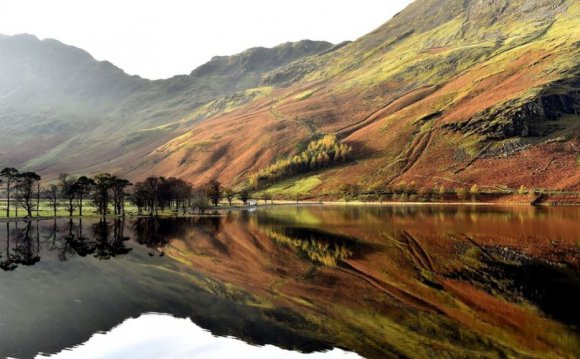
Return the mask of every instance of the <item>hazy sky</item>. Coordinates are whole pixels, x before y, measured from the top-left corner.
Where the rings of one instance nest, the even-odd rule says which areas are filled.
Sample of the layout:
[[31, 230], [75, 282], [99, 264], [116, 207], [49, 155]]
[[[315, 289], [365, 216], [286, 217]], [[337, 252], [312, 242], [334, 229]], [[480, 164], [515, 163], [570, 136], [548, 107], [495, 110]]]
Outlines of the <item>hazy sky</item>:
[[230, 55], [255, 46], [271, 47], [283, 42], [305, 39], [325, 40], [337, 43], [346, 40], [353, 40], [378, 27], [407, 5], [412, 0], [295, 0], [282, 2], [269, 0], [161, 0], [155, 1], [143, 0], [1, 0], [0, 5], [0, 33], [10, 35], [21, 33], [30, 33], [42, 38], [53, 38], [86, 50], [99, 60], [108, 60], [130, 73], [153, 79], [169, 77], [176, 74], [188, 73], [215, 55]]

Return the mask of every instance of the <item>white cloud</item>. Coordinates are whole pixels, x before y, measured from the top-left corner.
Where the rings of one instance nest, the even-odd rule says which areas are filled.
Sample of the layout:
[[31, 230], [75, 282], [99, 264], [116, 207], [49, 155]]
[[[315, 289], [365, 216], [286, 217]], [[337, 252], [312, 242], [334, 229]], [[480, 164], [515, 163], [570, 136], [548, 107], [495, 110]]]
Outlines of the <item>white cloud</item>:
[[165, 78], [176, 74], [187, 73], [216, 55], [227, 55], [239, 52], [254, 46], [274, 46], [282, 42], [309, 39], [336, 42], [355, 39], [379, 26], [407, 5], [412, 0], [352, 0], [348, 1], [318, 0], [297, 0], [286, 2], [277, 2], [266, 0], [219, 0], [205, 1], [169, 0], [158, 1], [146, 0], [109, 0], [89, 1], [67, 0], [8, 0], [0, 2], [0, 33], [11, 35], [19, 33], [31, 33], [43, 38], [55, 38], [65, 43], [85, 49], [99, 60], [109, 60], [129, 73], [149, 78]]

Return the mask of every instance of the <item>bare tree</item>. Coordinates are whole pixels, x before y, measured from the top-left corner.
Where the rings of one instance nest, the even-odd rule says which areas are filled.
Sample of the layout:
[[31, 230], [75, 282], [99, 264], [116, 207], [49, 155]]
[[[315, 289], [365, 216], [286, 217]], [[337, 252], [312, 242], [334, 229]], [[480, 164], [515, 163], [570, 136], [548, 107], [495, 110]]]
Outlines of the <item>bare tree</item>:
[[41, 185], [39, 180], [36, 184], [37, 188], [36, 189], [36, 214], [38, 218], [39, 216], [40, 198], [41, 196]]
[[112, 195], [114, 210], [114, 214], [117, 216], [125, 216], [124, 208], [125, 196], [125, 191], [126, 187], [132, 185], [128, 180], [116, 177], [117, 176], [112, 176], [110, 180], [110, 186], [113, 196]]
[[95, 181], [92, 179], [85, 176], [80, 176], [76, 181], [75, 186], [75, 190], [78, 201], [79, 211], [79, 216], [83, 216], [83, 200], [91, 194], [94, 189], [95, 185]]
[[209, 199], [207, 193], [207, 191], [203, 189], [196, 189], [198, 190], [194, 190], [192, 197], [192, 209], [194, 212], [197, 210], [199, 214], [204, 214], [206, 210], [210, 207], [209, 204]]
[[59, 205], [58, 198], [59, 192], [59, 188], [58, 186], [53, 184], [49, 188], [44, 190], [43, 192], [43, 196], [49, 203], [53, 211], [53, 216], [56, 217]]
[[7, 200], [6, 217], [10, 217], [11, 192], [13, 184], [18, 176], [18, 170], [14, 168], [4, 168], [0, 173], [0, 183], [4, 183], [6, 187]]
[[233, 189], [229, 188], [225, 188], [227, 189], [224, 189], [224, 194], [229, 203], [229, 206], [232, 206], [232, 201], [236, 195], [236, 193]]
[[61, 196], [67, 200], [67, 210], [69, 213], [69, 217], [72, 217], [75, 209], [75, 200], [77, 196], [77, 185], [76, 187], [77, 178], [73, 177], [66, 173], [61, 173], [59, 176], [59, 183], [61, 194]]
[[17, 179], [17, 183], [15, 189], [17, 190], [19, 201], [22, 206], [27, 212], [27, 217], [32, 217], [33, 203], [33, 199], [35, 195], [36, 185], [41, 179], [39, 175], [34, 172], [25, 172], [18, 175]]
[[221, 183], [217, 180], [216, 179], [212, 179], [206, 186], [206, 193], [207, 195], [214, 207], [217, 207], [222, 194], [222, 187]]

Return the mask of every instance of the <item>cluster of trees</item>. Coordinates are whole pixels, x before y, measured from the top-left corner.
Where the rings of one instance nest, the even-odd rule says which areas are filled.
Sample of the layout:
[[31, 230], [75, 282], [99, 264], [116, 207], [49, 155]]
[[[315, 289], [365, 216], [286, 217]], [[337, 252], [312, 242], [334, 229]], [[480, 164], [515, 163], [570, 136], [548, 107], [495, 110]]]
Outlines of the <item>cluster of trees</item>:
[[[78, 208], [78, 215], [83, 216], [83, 206], [84, 200], [88, 198], [92, 200], [96, 213], [105, 216], [112, 213], [117, 216], [122, 216], [125, 212], [125, 207], [126, 189], [132, 184], [127, 180], [107, 173], [99, 174], [92, 178], [84, 176], [75, 177], [65, 173], [59, 175], [58, 184], [53, 184], [45, 192], [45, 197], [49, 202], [53, 210], [55, 216], [60, 204], [60, 199], [65, 199], [65, 208], [71, 217]], [[111, 213], [111, 205], [113, 210]]]
[[20, 172], [14, 168], [5, 168], [0, 171], [0, 184], [5, 186], [7, 199], [7, 204], [6, 213], [9, 218], [10, 214], [11, 203], [13, 200], [18, 204], [14, 207], [17, 215], [18, 211], [18, 205], [22, 206], [26, 211], [29, 217], [31, 216], [34, 208], [35, 197], [38, 205], [40, 193], [40, 183], [41, 177], [34, 172]]
[[283, 178], [329, 166], [329, 165], [346, 161], [349, 159], [352, 153], [352, 147], [338, 141], [335, 135], [325, 135], [322, 139], [311, 141], [305, 150], [293, 156], [285, 159], [281, 159], [266, 168], [261, 170], [250, 177], [250, 184], [252, 188], [257, 189], [261, 188]]
[[151, 215], [157, 215], [159, 211], [168, 208], [177, 211], [181, 209], [185, 210], [189, 200], [193, 193], [193, 188], [190, 183], [178, 178], [149, 177], [145, 180], [135, 184], [133, 193], [130, 197], [131, 201], [135, 204], [138, 210], [138, 214], [141, 215], [146, 211]]
[[479, 197], [480, 193], [479, 185], [475, 184], [469, 188], [458, 187], [449, 189], [442, 185], [432, 188], [422, 187], [418, 187], [414, 181], [407, 183], [402, 181], [393, 188], [393, 199], [406, 200], [406, 199], [413, 200], [428, 200], [437, 199], [441, 200], [450, 195], [454, 195], [460, 200], [464, 200], [468, 198], [468, 196], [475, 200]]
[[465, 186], [447, 187], [443, 185], [437, 185], [432, 188], [417, 185], [414, 181], [407, 182], [402, 181], [395, 184], [364, 189], [361, 185], [350, 183], [342, 184], [338, 189], [338, 194], [346, 201], [357, 199], [375, 200], [382, 203], [387, 200], [399, 201], [403, 202], [408, 201], [421, 201], [460, 200], [460, 201], [469, 200], [477, 201], [486, 196], [517, 194], [517, 195], [524, 196], [532, 194], [538, 196], [549, 192], [544, 189], [530, 189], [522, 185], [516, 189], [505, 186], [496, 186], [487, 188], [483, 191], [478, 184], [469, 185]]
[[0, 184], [4, 185], [6, 196], [6, 216], [11, 217], [11, 206], [18, 218], [18, 207], [24, 208], [28, 217], [32, 217], [33, 212], [39, 213], [41, 199], [47, 201], [55, 217], [59, 208], [64, 208], [72, 217], [78, 208], [78, 215], [83, 216], [83, 204], [86, 199], [90, 199], [98, 214], [105, 215], [112, 213], [116, 215], [123, 215], [127, 187], [131, 185], [128, 180], [106, 173], [90, 178], [85, 176], [75, 177], [64, 173], [59, 176], [57, 181], [45, 188], [41, 186], [41, 176], [33, 172], [20, 172], [14, 168], [4, 168], [0, 173]]
[[6, 197], [6, 216], [10, 217], [13, 211], [18, 218], [18, 208], [25, 208], [28, 217], [32, 217], [34, 210], [39, 217], [40, 204], [41, 200], [48, 204], [55, 218], [59, 209], [65, 209], [71, 218], [77, 211], [79, 216], [83, 215], [84, 204], [88, 199], [94, 207], [95, 212], [103, 216], [111, 214], [118, 216], [125, 216], [125, 204], [128, 199], [136, 206], [139, 214], [159, 215], [159, 211], [169, 209], [175, 212], [192, 210], [203, 213], [212, 206], [217, 207], [222, 199], [227, 200], [231, 206], [233, 199], [238, 198], [246, 205], [250, 197], [249, 191], [245, 189], [238, 191], [224, 187], [218, 180], [212, 180], [196, 189], [188, 182], [178, 178], [150, 177], [143, 181], [135, 184], [132, 191], [128, 193], [128, 187], [133, 185], [128, 180], [106, 173], [97, 175], [91, 178], [86, 176], [77, 177], [64, 173], [58, 176], [58, 180], [44, 188], [40, 186], [41, 177], [33, 172], [21, 172], [13, 168], [5, 168], [0, 173], [0, 184], [4, 186]]
[[357, 198], [362, 195], [371, 196], [381, 202], [389, 198], [393, 200], [404, 201], [417, 201], [440, 200], [450, 196], [454, 196], [460, 200], [464, 200], [468, 198], [475, 200], [480, 196], [481, 192], [479, 186], [475, 184], [469, 188], [459, 187], [448, 189], [443, 185], [432, 188], [420, 187], [413, 181], [409, 182], [402, 181], [392, 186], [382, 188], [378, 188], [368, 191], [364, 191], [360, 185], [356, 184], [343, 184], [339, 189], [339, 193], [347, 200]]
[[146, 212], [150, 215], [158, 215], [159, 211], [169, 209], [177, 213], [182, 210], [184, 214], [189, 210], [196, 211], [202, 214], [212, 206], [216, 208], [219, 204], [220, 200], [225, 199], [232, 205], [232, 201], [237, 197], [246, 205], [250, 195], [248, 190], [242, 190], [238, 192], [230, 188], [224, 188], [220, 182], [214, 179], [201, 187], [195, 188], [188, 182], [177, 178], [149, 177], [145, 181], [136, 183], [134, 190], [130, 198], [137, 208], [139, 216]]

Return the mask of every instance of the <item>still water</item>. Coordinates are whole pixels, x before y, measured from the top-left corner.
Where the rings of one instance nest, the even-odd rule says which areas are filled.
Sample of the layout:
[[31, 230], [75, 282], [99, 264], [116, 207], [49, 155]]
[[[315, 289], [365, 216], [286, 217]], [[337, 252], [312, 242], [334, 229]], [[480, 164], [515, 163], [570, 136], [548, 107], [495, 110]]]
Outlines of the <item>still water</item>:
[[120, 357], [163, 358], [278, 358], [499, 357], [580, 358], [580, 208], [423, 207], [419, 206], [369, 207], [288, 206], [227, 213], [201, 218], [129, 219], [104, 222], [94, 219], [69, 219], [0, 223], [0, 357], [116, 358]]

